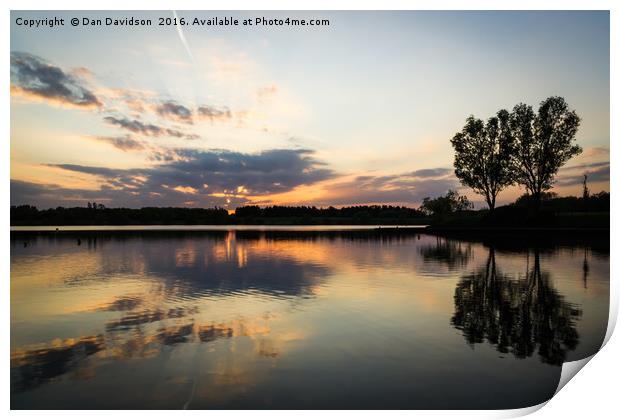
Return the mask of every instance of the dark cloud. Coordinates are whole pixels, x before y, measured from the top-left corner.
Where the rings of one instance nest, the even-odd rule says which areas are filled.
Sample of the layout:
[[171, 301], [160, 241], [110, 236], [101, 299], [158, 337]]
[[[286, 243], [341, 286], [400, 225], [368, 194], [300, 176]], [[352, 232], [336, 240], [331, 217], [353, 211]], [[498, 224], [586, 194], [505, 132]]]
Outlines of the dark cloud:
[[185, 134], [180, 131], [172, 129], [167, 129], [166, 132], [169, 136], [178, 138], [182, 138], [185, 137]]
[[19, 348], [11, 354], [11, 390], [16, 393], [27, 391], [52, 381], [63, 375], [75, 370], [76, 366], [81, 366], [85, 359], [105, 349], [105, 339], [103, 335], [79, 337], [35, 348]]
[[104, 117], [104, 121], [112, 125], [115, 125], [122, 128], [137, 134], [141, 134], [147, 136], [157, 137], [164, 134], [164, 129], [156, 125], [143, 123], [137, 120], [131, 120], [127, 118], [119, 118], [108, 116]]
[[[556, 183], [557, 186], [571, 186], [582, 185], [584, 178], [584, 174], [587, 174], [588, 183], [605, 182], [610, 182], [610, 166], [609, 162], [600, 162], [598, 163], [594, 163], [568, 167], [562, 172], [573, 172], [570, 174], [566, 174], [560, 173]], [[580, 172], [575, 174], [576, 170]]]
[[450, 189], [459, 188], [458, 180], [453, 176], [449, 176], [452, 170], [440, 168], [441, 169], [424, 169], [407, 173], [383, 176], [358, 176], [353, 181], [338, 183], [330, 186], [327, 195], [321, 198], [322, 205], [386, 204], [417, 205], [426, 197], [434, 197], [444, 194]]
[[611, 162], [607, 160], [605, 161], [596, 162], [577, 165], [567, 166], [560, 169], [561, 172], [567, 172], [582, 171], [587, 172], [588, 170], [597, 169], [601, 167], [609, 166]]
[[12, 52], [10, 64], [11, 80], [11, 89], [13, 93], [28, 97], [41, 99], [59, 104], [86, 108], [99, 107], [103, 105], [93, 92], [81, 85], [79, 81], [59, 68], [48, 63], [36, 56], [23, 52]]
[[109, 168], [101, 167], [96, 167], [86, 166], [74, 164], [50, 164], [47, 166], [59, 168], [71, 171], [87, 173], [93, 175], [105, 177], [116, 177], [120, 173], [126, 173], [126, 170], [117, 170]]
[[184, 106], [173, 101], [169, 101], [160, 104], [155, 107], [157, 114], [163, 118], [170, 119], [174, 121], [178, 121], [186, 123], [192, 123], [192, 111], [188, 108]]
[[223, 120], [232, 118], [232, 112], [227, 108], [219, 108], [205, 105], [198, 108], [197, 113], [199, 117], [212, 120]]
[[121, 137], [108, 137], [101, 136], [97, 137], [92, 137], [98, 141], [107, 143], [118, 149], [125, 151], [135, 151], [144, 150], [145, 146], [143, 142], [134, 139], [129, 136]]
[[115, 206], [139, 207], [144, 206], [198, 206], [203, 207], [228, 205], [232, 207], [249, 202], [246, 196], [286, 192], [298, 186], [312, 184], [336, 175], [313, 157], [313, 150], [270, 149], [257, 154], [247, 154], [222, 150], [201, 151], [181, 149], [162, 159], [163, 164], [150, 168], [116, 169], [68, 164], [50, 165], [58, 168], [100, 177], [102, 184], [100, 190], [85, 190], [67, 189], [54, 185], [44, 185], [11, 180], [11, 204], [32, 204], [42, 207], [54, 207], [60, 205], [80, 205], [86, 201], [93, 200]]
[[166, 136], [178, 138], [195, 139], [199, 138], [199, 136], [192, 134], [188, 134], [175, 129], [171, 129], [148, 123], [144, 123], [138, 120], [124, 117], [119, 118], [111, 116], [104, 117], [104, 121], [108, 123], [129, 131], [135, 134], [139, 134], [148, 137], [157, 137]]
[[430, 169], [423, 169], [414, 171], [409, 174], [413, 177], [426, 178], [434, 178], [441, 177], [449, 175], [454, 171], [450, 168], [432, 168]]
[[50, 208], [60, 206], [83, 206], [88, 201], [104, 201], [107, 197], [106, 191], [79, 189], [73, 189], [65, 188], [55, 184], [50, 184], [34, 183], [16, 180], [11, 180], [10, 200], [12, 205], [31, 204], [39, 206], [41, 208]]

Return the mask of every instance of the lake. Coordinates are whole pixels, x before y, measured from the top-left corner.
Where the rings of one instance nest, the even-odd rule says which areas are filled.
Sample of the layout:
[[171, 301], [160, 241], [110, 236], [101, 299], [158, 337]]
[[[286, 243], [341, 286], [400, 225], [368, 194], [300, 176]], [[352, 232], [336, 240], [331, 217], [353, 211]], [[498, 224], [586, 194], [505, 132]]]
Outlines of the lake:
[[11, 232], [11, 409], [68, 408], [221, 409], [234, 408], [463, 409], [518, 408], [539, 404], [554, 395], [563, 362], [584, 358], [599, 350], [606, 332], [609, 304], [609, 235], [591, 237], [550, 234], [437, 236], [408, 230], [290, 228], [247, 230], [229, 228], [217, 230], [151, 231], [107, 231]]

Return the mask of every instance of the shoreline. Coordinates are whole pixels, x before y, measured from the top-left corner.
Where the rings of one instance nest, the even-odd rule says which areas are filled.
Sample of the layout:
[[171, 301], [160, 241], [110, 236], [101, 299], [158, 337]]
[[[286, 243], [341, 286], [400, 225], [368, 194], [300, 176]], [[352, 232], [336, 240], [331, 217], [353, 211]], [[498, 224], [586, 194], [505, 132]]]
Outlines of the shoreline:
[[235, 230], [247, 232], [256, 231], [291, 231], [308, 232], [314, 231], [329, 232], [358, 231], [363, 232], [374, 231], [384, 233], [422, 233], [435, 234], [450, 233], [489, 234], [496, 233], [500, 234], [537, 233], [553, 232], [558, 233], [591, 234], [610, 234], [610, 227], [547, 227], [543, 226], [535, 227], [486, 227], [458, 226], [404, 225], [330, 225], [298, 224], [300, 225], [94, 225], [72, 226], [28, 226], [24, 225], [10, 226], [10, 234], [37, 233], [90, 233], [103, 232], [107, 233], [124, 232], [206, 232], [213, 231], [218, 232]]

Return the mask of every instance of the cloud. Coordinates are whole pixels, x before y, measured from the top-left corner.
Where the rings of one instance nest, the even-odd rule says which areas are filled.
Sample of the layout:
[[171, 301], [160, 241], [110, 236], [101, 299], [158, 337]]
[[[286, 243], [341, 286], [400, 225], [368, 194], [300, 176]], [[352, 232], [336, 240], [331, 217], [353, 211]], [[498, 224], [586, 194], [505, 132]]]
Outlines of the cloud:
[[187, 149], [177, 149], [161, 152], [154, 160], [161, 163], [154, 167], [117, 170], [108, 168], [68, 164], [50, 165], [61, 169], [100, 177], [101, 185], [99, 190], [73, 190], [52, 186], [12, 181], [11, 204], [33, 204], [39, 206], [73, 205], [94, 200], [113, 206], [141, 207], [146, 206], [190, 206], [207, 207], [218, 206], [232, 208], [254, 202], [253, 197], [267, 196], [289, 192], [300, 186], [309, 186], [322, 182], [324, 193], [317, 197], [314, 204], [323, 205], [390, 204], [416, 206], [426, 197], [434, 197], [445, 194], [449, 189], [459, 188], [459, 182], [448, 168], [429, 168], [398, 174], [377, 176], [365, 175], [344, 181], [338, 181], [339, 175], [314, 158], [314, 151], [304, 149], [282, 149], [268, 150], [255, 154], [247, 154], [224, 150], [199, 151]]
[[85, 190], [67, 189], [52, 185], [35, 184], [12, 180], [11, 187], [11, 200], [13, 204], [31, 204], [42, 206], [73, 205], [94, 199], [112, 206], [140, 207], [145, 206], [235, 206], [248, 203], [252, 195], [262, 195], [289, 191], [301, 185], [308, 185], [334, 177], [335, 173], [313, 157], [314, 152], [310, 150], [282, 149], [267, 150], [256, 154], [247, 154], [223, 150], [199, 151], [179, 148], [162, 160], [161, 164], [151, 168], [117, 169], [69, 164], [55, 164], [50, 166], [74, 172], [94, 175], [101, 180], [100, 190]]
[[231, 119], [232, 115], [231, 111], [227, 108], [219, 108], [212, 106], [202, 105], [204, 106], [199, 107], [197, 111], [198, 116], [204, 119], [210, 119], [211, 121], [218, 120], [222, 120]]
[[452, 175], [452, 170], [448, 168], [433, 168], [431, 169], [423, 169], [406, 173], [381, 176], [358, 176], [352, 180], [333, 184], [327, 187], [327, 193], [319, 199], [325, 205], [385, 204], [417, 205], [426, 197], [434, 197], [444, 194], [450, 189], [459, 188], [458, 180]]
[[157, 137], [163, 135], [164, 131], [161, 127], [151, 124], [145, 124], [137, 120], [131, 120], [127, 118], [119, 118], [108, 116], [104, 117], [104, 121], [112, 125], [115, 125], [122, 128], [130, 131], [137, 134], [141, 134], [146, 136], [150, 136]]
[[49, 208], [59, 206], [82, 206], [86, 201], [94, 199], [97, 200], [104, 197], [104, 193], [100, 191], [81, 189], [68, 189], [55, 184], [34, 183], [12, 179], [10, 183], [11, 193], [11, 205], [18, 205], [31, 203], [42, 208]]
[[129, 131], [136, 134], [140, 134], [147, 137], [157, 137], [166, 136], [180, 138], [195, 139], [200, 137], [194, 134], [187, 134], [175, 129], [171, 129], [148, 123], [144, 123], [138, 120], [124, 117], [119, 118], [111, 116], [104, 117], [104, 121], [108, 123]]
[[107, 143], [120, 150], [125, 151], [138, 151], [143, 150], [146, 148], [144, 143], [140, 141], [134, 139], [130, 136], [118, 137], [114, 137], [96, 136], [92, 138], [98, 141]]
[[256, 95], [259, 100], [261, 100], [267, 99], [275, 95], [278, 91], [278, 86], [274, 84], [271, 85], [262, 87], [258, 89], [257, 88]]
[[160, 117], [171, 120], [191, 124], [192, 122], [192, 111], [188, 108], [184, 106], [173, 101], [169, 101], [160, 104], [155, 107], [155, 111]]
[[610, 161], [605, 161], [601, 162], [593, 162], [595, 163], [577, 165], [563, 168], [558, 175], [556, 186], [571, 186], [582, 185], [584, 178], [584, 174], [587, 174], [588, 183], [606, 182], [610, 181]]
[[102, 102], [92, 91], [81, 85], [78, 79], [66, 73], [61, 69], [48, 63], [36, 56], [23, 52], [12, 52], [10, 64], [11, 80], [11, 93], [28, 99], [41, 100], [59, 105], [81, 108], [99, 108], [103, 106]]
[[594, 162], [576, 165], [568, 166], [561, 168], [559, 172], [574, 172], [579, 171], [586, 172], [594, 168], [598, 168], [604, 166], [609, 166], [611, 161], [605, 160], [607, 161]]
[[422, 169], [414, 171], [408, 174], [412, 177], [425, 178], [435, 178], [450, 175], [454, 170], [450, 168], [432, 168], [430, 169]]

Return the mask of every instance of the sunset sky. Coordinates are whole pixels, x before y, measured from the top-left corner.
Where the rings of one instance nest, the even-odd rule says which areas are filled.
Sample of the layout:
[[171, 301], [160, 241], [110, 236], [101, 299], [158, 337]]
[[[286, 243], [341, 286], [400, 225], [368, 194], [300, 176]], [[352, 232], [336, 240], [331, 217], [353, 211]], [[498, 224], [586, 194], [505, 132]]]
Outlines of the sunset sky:
[[[182, 12], [177, 14], [187, 19], [232, 16], [239, 19], [265, 17], [328, 18], [331, 25], [318, 27], [157, 27], [157, 17], [173, 17], [172, 12], [11, 12], [11, 205], [32, 204], [41, 208], [80, 205], [92, 200], [110, 206], [223, 206], [231, 209], [244, 204], [334, 205], [377, 204], [418, 205], [425, 196], [437, 196], [455, 187], [482, 206], [482, 198], [459, 184], [453, 173], [450, 139], [460, 129], [470, 114], [483, 119], [523, 101], [534, 106], [550, 95], [562, 95], [583, 120], [576, 139], [585, 151], [559, 171], [555, 191], [561, 194], [580, 194], [583, 174], [588, 173], [592, 192], [609, 189], [609, 12]], [[82, 27], [28, 28], [16, 25], [16, 17], [35, 18], [56, 17], [136, 17], [153, 19], [153, 27]], [[523, 192], [515, 187], [499, 194], [499, 203], [510, 202]]]

